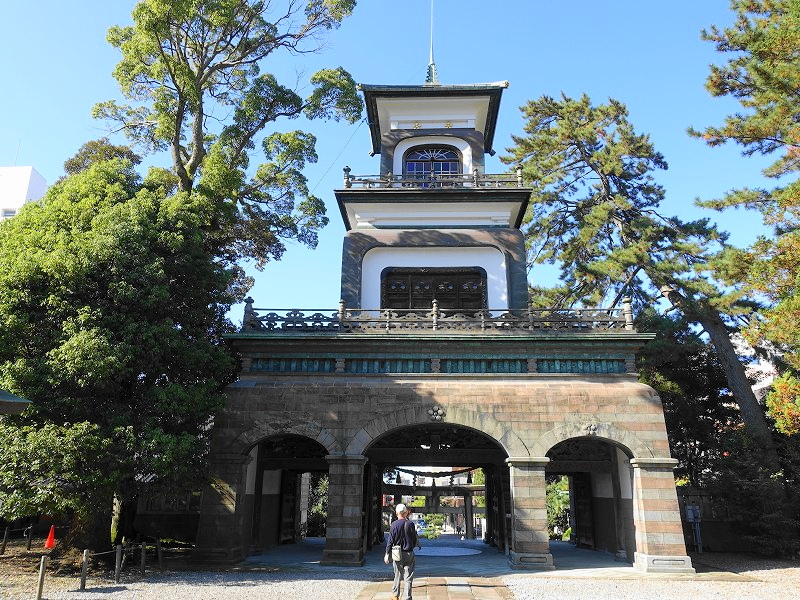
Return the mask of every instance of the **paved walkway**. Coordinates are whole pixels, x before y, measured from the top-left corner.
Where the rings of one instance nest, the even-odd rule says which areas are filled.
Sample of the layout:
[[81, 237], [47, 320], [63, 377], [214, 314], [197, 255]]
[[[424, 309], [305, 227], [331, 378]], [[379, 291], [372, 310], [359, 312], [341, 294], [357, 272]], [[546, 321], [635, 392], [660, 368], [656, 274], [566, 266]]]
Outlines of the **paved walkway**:
[[[469, 577], [424, 577], [415, 579], [413, 586], [413, 600], [513, 600], [513, 595], [498, 578]], [[386, 581], [367, 585], [354, 600], [391, 600], [392, 581]]]
[[[512, 599], [513, 595], [502, 582], [502, 577], [539, 577], [613, 579], [675, 579], [728, 581], [746, 579], [736, 574], [716, 571], [693, 574], [646, 574], [634, 569], [630, 563], [616, 561], [611, 554], [577, 548], [565, 542], [551, 542], [550, 547], [556, 569], [546, 571], [512, 570], [504, 554], [479, 540], [461, 540], [458, 536], [446, 534], [435, 540], [422, 540], [423, 550], [418, 553], [413, 590], [414, 600], [481, 600]], [[261, 554], [248, 557], [241, 567], [268, 567], [283, 570], [308, 570], [316, 573], [337, 571], [362, 576], [368, 581], [356, 600], [391, 600], [392, 568], [383, 563], [384, 548], [376, 546], [366, 554], [364, 567], [332, 567], [319, 565], [324, 545], [324, 539], [309, 538], [298, 544], [286, 545]]]

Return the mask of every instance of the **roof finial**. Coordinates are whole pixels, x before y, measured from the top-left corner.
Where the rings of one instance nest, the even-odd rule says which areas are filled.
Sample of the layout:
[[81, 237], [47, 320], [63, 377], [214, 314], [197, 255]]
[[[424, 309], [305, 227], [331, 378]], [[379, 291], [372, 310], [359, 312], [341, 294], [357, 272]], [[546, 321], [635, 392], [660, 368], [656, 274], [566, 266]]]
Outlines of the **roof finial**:
[[428, 85], [440, 85], [434, 60], [433, 49], [433, 0], [431, 0], [430, 33], [430, 55], [425, 84]]

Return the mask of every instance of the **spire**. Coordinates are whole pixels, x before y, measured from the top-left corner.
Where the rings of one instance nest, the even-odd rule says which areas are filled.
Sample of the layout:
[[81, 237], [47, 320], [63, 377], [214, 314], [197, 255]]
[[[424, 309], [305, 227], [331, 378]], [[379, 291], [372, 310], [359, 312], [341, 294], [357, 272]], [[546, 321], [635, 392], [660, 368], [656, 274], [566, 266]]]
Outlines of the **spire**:
[[434, 59], [433, 48], [433, 0], [431, 0], [430, 32], [430, 54], [425, 83], [427, 85], [440, 85], [440, 83]]

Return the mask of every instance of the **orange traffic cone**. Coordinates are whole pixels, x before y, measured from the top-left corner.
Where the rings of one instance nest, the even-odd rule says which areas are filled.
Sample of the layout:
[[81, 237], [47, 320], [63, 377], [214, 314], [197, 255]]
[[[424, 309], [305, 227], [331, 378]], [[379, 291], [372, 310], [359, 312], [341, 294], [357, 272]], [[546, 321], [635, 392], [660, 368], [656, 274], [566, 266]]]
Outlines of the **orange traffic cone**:
[[55, 525], [51, 525], [49, 533], [45, 542], [44, 547], [46, 549], [50, 549], [54, 548], [55, 544]]

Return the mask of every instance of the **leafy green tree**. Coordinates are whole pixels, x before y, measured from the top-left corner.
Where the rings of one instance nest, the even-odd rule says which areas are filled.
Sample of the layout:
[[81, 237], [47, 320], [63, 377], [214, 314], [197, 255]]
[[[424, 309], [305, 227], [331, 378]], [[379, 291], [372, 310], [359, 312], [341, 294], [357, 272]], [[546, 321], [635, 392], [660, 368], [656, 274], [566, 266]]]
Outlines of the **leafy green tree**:
[[[318, 229], [327, 223], [323, 201], [310, 194], [302, 169], [306, 163], [317, 161], [314, 136], [301, 131], [275, 132], [279, 120], [300, 117], [358, 121], [363, 106], [351, 76], [342, 67], [322, 70], [310, 76], [311, 92], [304, 98], [263, 69], [268, 60], [320, 50], [325, 32], [337, 27], [355, 6], [355, 0], [314, 0], [279, 3], [260, 0], [141, 0], [133, 10], [133, 26], [110, 28], [107, 40], [123, 54], [114, 74], [130, 106], [108, 101], [95, 105], [94, 116], [108, 121], [144, 151], [169, 151], [172, 171], [182, 192], [199, 191], [216, 202], [214, 219], [209, 224], [219, 251], [231, 259], [248, 256], [260, 266], [284, 253], [284, 240], [295, 239], [314, 248]], [[259, 142], [268, 162], [251, 167], [251, 155]]]
[[624, 294], [633, 296], [639, 305], [646, 307], [662, 296], [692, 322], [700, 324], [711, 339], [748, 430], [770, 453], [773, 446], [770, 430], [730, 338], [739, 318], [751, 315], [752, 306], [737, 288], [722, 289], [708, 275], [724, 247], [726, 237], [706, 220], [686, 222], [659, 214], [658, 208], [666, 193], [654, 180], [654, 172], [668, 167], [647, 136], [635, 133], [624, 104], [612, 99], [606, 104], [594, 106], [586, 95], [576, 100], [562, 95], [561, 99], [544, 96], [521, 107], [526, 120], [524, 136], [513, 136], [514, 145], [503, 162], [521, 164], [526, 180], [532, 182], [533, 191], [524, 223], [530, 263], [560, 263], [562, 286], [546, 293], [549, 304], [559, 306], [608, 302], [614, 306]]
[[[551, 539], [561, 539], [563, 533], [569, 526], [569, 511], [570, 507], [569, 488], [569, 479], [566, 475], [562, 475], [546, 483], [546, 502], [548, 529]], [[561, 535], [555, 532], [556, 527], [560, 527]]]
[[443, 513], [428, 513], [424, 515], [425, 525], [425, 531], [423, 536], [428, 539], [436, 539], [441, 535], [445, 518]]
[[213, 412], [222, 405], [221, 388], [232, 380], [235, 365], [219, 341], [229, 325], [224, 316], [232, 300], [228, 290], [232, 273], [206, 251], [204, 231], [214, 216], [214, 207], [202, 195], [185, 193], [169, 196], [145, 186], [127, 159], [97, 162], [53, 185], [41, 202], [28, 205], [14, 218], [0, 224], [0, 386], [33, 401], [24, 415], [0, 418], [0, 513], [6, 519], [42, 512], [73, 516], [70, 544], [100, 549], [109, 545], [111, 499], [132, 504], [143, 488], [154, 492], [190, 488], [201, 481]]
[[727, 432], [741, 428], [741, 419], [736, 409], [732, 406], [726, 390], [727, 381], [713, 348], [701, 338], [688, 321], [680, 315], [660, 315], [650, 307], [642, 312], [636, 318], [636, 328], [641, 331], [657, 333], [657, 337], [646, 345], [637, 356], [637, 368], [641, 381], [656, 389], [663, 402], [671, 455], [679, 461], [675, 474], [690, 485], [698, 487], [709, 481], [717, 464], [726, 451], [725, 440]]
[[690, 133], [712, 146], [733, 142], [740, 145], [745, 156], [760, 155], [777, 157], [762, 173], [776, 183], [773, 188], [748, 188], [733, 190], [720, 199], [702, 202], [706, 206], [721, 210], [732, 206], [759, 210], [768, 226], [773, 227], [773, 237], [761, 237], [750, 250], [737, 252], [719, 273], [726, 281], [745, 280], [750, 289], [767, 299], [769, 307], [750, 323], [749, 337], [753, 341], [765, 338], [778, 344], [787, 351], [783, 358], [791, 368], [776, 384], [769, 399], [769, 407], [779, 429], [789, 434], [800, 432], [797, 372], [800, 368], [800, 199], [800, 58], [800, 3], [795, 0], [733, 0], [730, 5], [736, 16], [734, 25], [723, 29], [713, 26], [702, 33], [702, 38], [715, 44], [717, 50], [729, 57], [724, 65], [712, 67], [705, 86], [713, 96], [730, 96], [738, 100], [744, 110], [726, 117], [722, 125], [698, 130], [690, 129]]
[[762, 456], [749, 437], [742, 435], [741, 431], [733, 430], [725, 433], [723, 439], [725, 451], [714, 465], [704, 488], [711, 493], [718, 503], [727, 508], [728, 514], [733, 520], [736, 533], [750, 545], [756, 553], [764, 555], [778, 555], [793, 559], [800, 550], [800, 485], [797, 479], [796, 465], [800, 464], [800, 438], [796, 436], [777, 436], [777, 445], [780, 464], [765, 464]]
[[329, 476], [325, 473], [311, 473], [310, 488], [309, 506], [306, 535], [313, 537], [325, 537], [328, 505], [329, 483]]
[[64, 169], [67, 175], [73, 175], [89, 168], [92, 164], [110, 160], [116, 158], [126, 159], [133, 165], [139, 165], [142, 159], [128, 146], [123, 146], [112, 144], [107, 136], [99, 139], [89, 141], [83, 144], [74, 156], [66, 160], [64, 164]]

